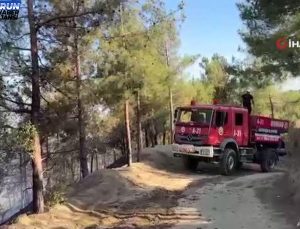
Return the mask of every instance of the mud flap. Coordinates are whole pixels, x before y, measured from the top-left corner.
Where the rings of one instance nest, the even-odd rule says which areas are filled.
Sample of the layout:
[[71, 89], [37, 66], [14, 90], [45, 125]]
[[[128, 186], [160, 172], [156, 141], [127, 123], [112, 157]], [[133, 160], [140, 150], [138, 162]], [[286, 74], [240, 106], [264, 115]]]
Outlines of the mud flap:
[[279, 162], [279, 155], [277, 151], [275, 150], [274, 149], [275, 155], [275, 164], [276, 166]]

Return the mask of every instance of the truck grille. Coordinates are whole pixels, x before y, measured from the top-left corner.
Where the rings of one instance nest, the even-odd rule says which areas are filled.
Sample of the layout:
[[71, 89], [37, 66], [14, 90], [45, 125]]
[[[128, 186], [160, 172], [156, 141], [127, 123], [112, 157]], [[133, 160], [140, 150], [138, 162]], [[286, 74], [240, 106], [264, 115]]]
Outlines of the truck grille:
[[203, 141], [207, 139], [207, 136], [200, 136], [196, 134], [176, 134], [175, 137], [175, 142], [179, 144], [185, 144], [202, 145], [203, 143]]

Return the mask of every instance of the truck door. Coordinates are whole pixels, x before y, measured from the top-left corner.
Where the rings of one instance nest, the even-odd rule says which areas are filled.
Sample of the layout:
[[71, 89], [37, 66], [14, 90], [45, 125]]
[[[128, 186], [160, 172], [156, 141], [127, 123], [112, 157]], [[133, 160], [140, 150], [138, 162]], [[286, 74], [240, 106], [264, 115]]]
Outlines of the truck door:
[[242, 146], [246, 146], [248, 143], [249, 134], [248, 125], [248, 115], [246, 112], [242, 111], [235, 111], [234, 114], [233, 130], [233, 134], [234, 138], [238, 144], [238, 145]]
[[229, 113], [227, 110], [223, 110], [219, 109], [221, 110], [216, 110], [215, 115], [215, 125], [216, 125], [219, 138], [220, 143], [221, 142], [225, 139], [230, 137], [232, 133], [229, 120]]

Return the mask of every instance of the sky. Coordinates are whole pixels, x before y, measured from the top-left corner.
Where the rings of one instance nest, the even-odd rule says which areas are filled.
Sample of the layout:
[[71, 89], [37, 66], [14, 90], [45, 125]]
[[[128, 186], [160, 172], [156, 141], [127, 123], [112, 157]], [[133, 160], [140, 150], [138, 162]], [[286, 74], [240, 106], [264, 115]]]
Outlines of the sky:
[[[242, 60], [247, 54], [238, 51], [239, 47], [245, 47], [245, 45], [239, 36], [238, 31], [244, 28], [241, 20], [239, 16], [239, 12], [236, 3], [242, 0], [185, 0], [185, 14], [186, 18], [180, 29], [180, 33], [181, 45], [179, 51], [180, 55], [189, 54], [199, 54], [203, 57], [210, 57], [216, 53], [226, 57], [229, 62], [233, 56]], [[300, 90], [300, 77], [298, 79], [288, 80], [281, 85], [282, 90]], [[197, 62], [188, 69], [188, 73], [195, 78], [200, 77], [200, 69]], [[176, 9], [179, 0], [165, 0], [168, 10]]]

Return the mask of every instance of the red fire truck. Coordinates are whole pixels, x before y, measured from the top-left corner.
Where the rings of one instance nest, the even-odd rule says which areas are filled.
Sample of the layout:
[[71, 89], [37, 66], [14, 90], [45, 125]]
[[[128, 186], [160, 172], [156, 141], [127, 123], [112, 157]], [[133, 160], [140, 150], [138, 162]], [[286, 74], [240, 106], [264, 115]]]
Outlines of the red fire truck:
[[172, 149], [174, 157], [182, 157], [186, 167], [191, 170], [196, 170], [199, 161], [214, 163], [219, 163], [221, 171], [224, 175], [229, 175], [241, 167], [243, 163], [247, 162], [260, 164], [263, 172], [268, 172], [272, 170], [277, 163], [281, 154], [285, 152], [284, 147], [284, 143], [281, 136], [288, 131], [289, 125], [289, 121], [285, 120], [274, 119], [267, 117], [252, 115], [248, 115], [248, 110], [242, 107], [216, 104], [212, 105], [198, 105], [192, 103], [192, 106], [178, 107], [175, 111], [175, 127], [174, 142]]

